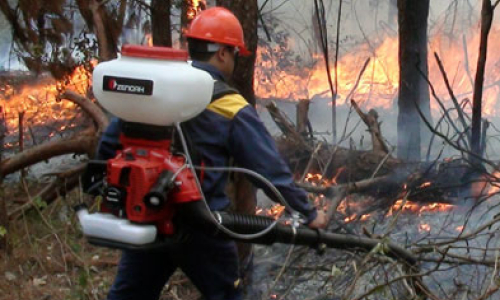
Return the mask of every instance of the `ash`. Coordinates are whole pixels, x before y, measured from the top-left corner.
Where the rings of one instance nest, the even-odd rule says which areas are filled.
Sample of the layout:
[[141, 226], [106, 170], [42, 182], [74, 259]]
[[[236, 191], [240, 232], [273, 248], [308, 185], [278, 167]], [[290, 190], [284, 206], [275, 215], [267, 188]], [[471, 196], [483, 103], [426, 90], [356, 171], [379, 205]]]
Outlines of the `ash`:
[[[418, 210], [398, 209], [388, 206], [384, 209], [378, 209], [362, 220], [358, 218], [345, 223], [346, 213], [337, 211], [327, 231], [367, 236], [397, 243], [412, 251], [418, 259], [418, 271], [411, 272], [406, 263], [387, 257], [382, 247], [374, 249], [369, 253], [332, 249], [328, 249], [323, 253], [307, 247], [276, 244], [271, 246], [254, 246], [254, 262], [251, 285], [247, 289], [246, 299], [416, 299], [416, 297], [436, 297], [440, 299], [498, 299], [496, 292], [499, 288], [497, 265], [499, 250], [497, 231], [500, 218], [499, 196], [495, 194], [476, 199], [460, 199], [453, 205], [439, 208], [421, 205]], [[352, 205], [351, 212], [360, 211], [375, 200], [365, 196], [349, 195], [350, 201], [361, 206]]]

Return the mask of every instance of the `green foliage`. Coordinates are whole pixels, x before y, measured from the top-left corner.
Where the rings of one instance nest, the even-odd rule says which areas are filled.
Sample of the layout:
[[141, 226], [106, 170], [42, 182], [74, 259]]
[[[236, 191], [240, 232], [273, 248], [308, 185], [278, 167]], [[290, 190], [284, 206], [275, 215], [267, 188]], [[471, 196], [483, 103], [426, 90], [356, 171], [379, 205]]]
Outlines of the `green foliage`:
[[37, 197], [33, 199], [33, 202], [35, 206], [39, 209], [43, 209], [47, 207], [47, 202], [45, 202], [41, 197]]
[[4, 226], [0, 226], [0, 238], [2, 238], [7, 234], [7, 230]]

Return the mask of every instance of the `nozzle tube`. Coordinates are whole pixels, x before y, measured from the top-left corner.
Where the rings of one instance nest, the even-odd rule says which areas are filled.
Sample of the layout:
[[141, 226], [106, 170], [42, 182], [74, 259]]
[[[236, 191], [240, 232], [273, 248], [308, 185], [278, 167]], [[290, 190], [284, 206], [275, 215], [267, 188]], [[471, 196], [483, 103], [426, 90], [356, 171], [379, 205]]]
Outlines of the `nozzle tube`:
[[[320, 229], [312, 229], [305, 226], [299, 226], [298, 228], [280, 223], [270, 232], [260, 238], [258, 238], [247, 242], [266, 244], [279, 243], [301, 245], [306, 245], [311, 247], [320, 249], [322, 247], [341, 249], [346, 249], [366, 251], [370, 251], [375, 248], [378, 244], [385, 244], [381, 240], [345, 234], [338, 234], [326, 232]], [[268, 217], [243, 215], [222, 212], [218, 214], [221, 224], [226, 227], [239, 233], [250, 234], [264, 229], [271, 224], [274, 220]], [[385, 242], [386, 250], [389, 256], [407, 261], [410, 265], [414, 265], [418, 261], [410, 252], [398, 245], [390, 242]]]
[[[320, 229], [314, 229], [304, 226], [294, 227], [290, 225], [279, 223], [267, 233], [255, 239], [239, 239], [231, 237], [219, 230], [217, 224], [213, 224], [214, 219], [207, 210], [195, 202], [185, 206], [181, 213], [190, 216], [182, 220], [190, 220], [186, 223], [191, 226], [208, 234], [219, 237], [228, 238], [239, 241], [253, 243], [263, 244], [282, 243], [287, 244], [306, 245], [311, 247], [320, 249], [325, 247], [330, 248], [358, 250], [369, 252], [380, 244], [386, 246], [382, 249], [391, 257], [404, 260], [410, 265], [415, 265], [417, 261], [416, 257], [410, 252], [397, 244], [376, 239], [368, 238], [345, 234], [338, 234], [326, 232]], [[275, 220], [268, 217], [236, 214], [225, 212], [214, 212], [215, 216], [219, 223], [225, 227], [235, 232], [242, 234], [251, 234], [262, 231], [270, 226]]]

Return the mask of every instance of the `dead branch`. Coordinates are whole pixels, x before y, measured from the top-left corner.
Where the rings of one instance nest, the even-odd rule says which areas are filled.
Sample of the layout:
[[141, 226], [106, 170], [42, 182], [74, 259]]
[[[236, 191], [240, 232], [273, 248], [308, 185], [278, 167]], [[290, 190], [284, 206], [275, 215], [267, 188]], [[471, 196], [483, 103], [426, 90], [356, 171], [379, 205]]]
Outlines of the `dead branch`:
[[[422, 77], [427, 83], [430, 89], [432, 95], [442, 110], [443, 112], [443, 117], [445, 117], [458, 135], [462, 137], [461, 131], [460, 131], [451, 117], [449, 113], [449, 110], [445, 107], [443, 103], [437, 94], [433, 85], [425, 72], [418, 66], [417, 65], [417, 70]], [[457, 144], [460, 145], [460, 141], [464, 143], [466, 148], [468, 148], [468, 144], [466, 140], [463, 140], [463, 138], [459, 138], [457, 141]], [[428, 126], [432, 126], [429, 121], [425, 118], [424, 122], [429, 125], [426, 126], [431, 130], [432, 133], [436, 134], [435, 129], [434, 131]], [[421, 108], [416, 105], [419, 112], [421, 112]], [[464, 131], [467, 130], [468, 126], [464, 127]]]
[[354, 93], [359, 85], [361, 79], [371, 59], [372, 58], [367, 58], [364, 63], [359, 73], [355, 83], [353, 87], [350, 91], [348, 95], [346, 97], [346, 102], [351, 100], [351, 98]]
[[382, 137], [380, 126], [380, 124], [378, 121], [378, 115], [376, 111], [372, 109], [366, 114], [362, 111], [354, 100], [351, 100], [351, 104], [354, 108], [360, 117], [366, 125], [371, 135], [372, 141], [372, 151], [387, 154], [390, 152]]
[[464, 53], [464, 67], [472, 88], [474, 86], [474, 82], [471, 74], [469, 64], [468, 53], [466, 37], [464, 34], [462, 37], [462, 42]]
[[98, 140], [98, 136], [93, 128], [90, 128], [77, 133], [69, 139], [63, 140], [52, 141], [36, 146], [14, 156], [0, 162], [0, 178], [4, 178], [5, 176], [21, 169], [56, 156], [67, 154], [86, 154], [90, 156], [93, 156]]
[[300, 134], [295, 128], [292, 122], [289, 121], [278, 108], [275, 102], [270, 102], [266, 107], [274, 121], [286, 137], [292, 140], [296, 143], [301, 147], [310, 151], [313, 151], [312, 146], [308, 145]]
[[308, 130], [312, 136], [312, 132], [310, 122], [308, 117], [310, 100], [308, 99], [300, 99], [296, 107], [297, 107], [296, 122], [296, 129], [300, 135], [304, 136], [305, 138], [308, 134]]
[[109, 123], [108, 117], [105, 114], [101, 108], [100, 108], [93, 102], [89, 99], [78, 94], [72, 91], [66, 90], [59, 98], [64, 99], [71, 101], [76, 104], [84, 110], [94, 121], [97, 125], [97, 133], [100, 134], [106, 128]]
[[440, 71], [443, 77], [443, 79], [447, 88], [448, 92], [457, 112], [459, 119], [459, 120], [462, 124], [462, 129], [466, 132], [470, 140], [470, 134], [468, 131], [468, 126], [465, 120], [464, 113], [460, 106], [456, 97], [452, 89], [450, 84], [445, 70], [441, 60], [440, 59], [440, 58], [436, 52], [434, 52], [434, 55]]
[[332, 112], [332, 140], [335, 145], [337, 138], [336, 118], [337, 120], [336, 111], [336, 101], [338, 89], [338, 63], [339, 45], [340, 25], [342, 6], [342, 1], [339, 2], [339, 8], [337, 22], [336, 47], [334, 64], [335, 78], [335, 84], [332, 80], [332, 78], [329, 60], [329, 53], [328, 38], [327, 27], [328, 29], [325, 13], [325, 8], [322, 0], [315, 0], [314, 3], [315, 11], [320, 37], [320, 44], [325, 64], [327, 76], [331, 94]]

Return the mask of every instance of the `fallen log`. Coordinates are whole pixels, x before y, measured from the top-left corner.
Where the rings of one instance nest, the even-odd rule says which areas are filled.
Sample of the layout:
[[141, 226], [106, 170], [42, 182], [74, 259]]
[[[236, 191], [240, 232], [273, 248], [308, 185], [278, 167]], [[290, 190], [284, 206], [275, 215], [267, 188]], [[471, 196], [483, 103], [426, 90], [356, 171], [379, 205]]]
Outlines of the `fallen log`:
[[[483, 170], [476, 170], [465, 160], [460, 159], [419, 163], [403, 161], [392, 157], [389, 148], [385, 143], [380, 130], [376, 112], [372, 110], [366, 114], [352, 100], [352, 104], [360, 117], [368, 127], [372, 137], [373, 150], [356, 150], [319, 143], [315, 145], [313, 141], [306, 141], [289, 121], [286, 126], [279, 126], [284, 132], [284, 136], [277, 139], [278, 148], [282, 155], [287, 159], [294, 174], [303, 174], [307, 172], [324, 175], [315, 184], [323, 187], [303, 185], [310, 192], [323, 194], [328, 197], [336, 197], [334, 203], [338, 204], [345, 195], [353, 193], [360, 193], [370, 195], [379, 199], [392, 199], [388, 201], [380, 201], [380, 205], [392, 205], [394, 201], [407, 194], [409, 200], [425, 203], [456, 203], [458, 199], [476, 198], [486, 196], [487, 180]], [[284, 123], [288, 120], [274, 104], [272, 114], [280, 116], [277, 120]]]

